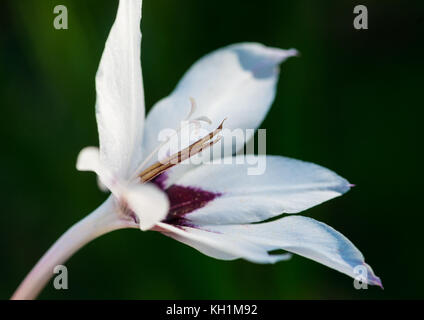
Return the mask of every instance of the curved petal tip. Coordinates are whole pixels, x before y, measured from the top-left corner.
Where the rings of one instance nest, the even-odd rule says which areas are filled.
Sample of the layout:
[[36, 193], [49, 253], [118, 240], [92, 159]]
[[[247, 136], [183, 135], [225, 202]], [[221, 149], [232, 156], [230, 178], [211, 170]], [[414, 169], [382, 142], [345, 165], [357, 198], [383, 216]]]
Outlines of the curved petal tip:
[[371, 285], [375, 285], [381, 288], [382, 289], [384, 289], [381, 279], [377, 276], [374, 273], [372, 269], [368, 264], [364, 263], [364, 265], [367, 269], [368, 270], [367, 279], [367, 283]]
[[246, 43], [239, 45], [234, 45], [234, 46], [242, 49], [249, 50], [249, 53], [254, 55], [261, 60], [260, 57], [265, 60], [263, 62], [267, 61], [271, 63], [276, 65], [280, 64], [286, 60], [291, 57], [297, 57], [301, 54], [294, 48], [288, 49], [283, 49], [264, 46], [266, 45], [251, 43]]
[[76, 166], [77, 170], [82, 171], [92, 171], [97, 172], [100, 165], [99, 149], [95, 147], [84, 147], [80, 152], [77, 158]]

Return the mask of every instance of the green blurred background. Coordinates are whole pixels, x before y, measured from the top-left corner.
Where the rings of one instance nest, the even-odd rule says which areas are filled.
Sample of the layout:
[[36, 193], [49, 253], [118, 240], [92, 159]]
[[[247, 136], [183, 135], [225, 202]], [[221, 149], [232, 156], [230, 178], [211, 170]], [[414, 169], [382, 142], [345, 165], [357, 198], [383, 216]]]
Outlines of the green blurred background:
[[[262, 127], [267, 129], [267, 150], [269, 154], [284, 155], [314, 162], [331, 168], [358, 186], [344, 196], [309, 210], [305, 214], [327, 223], [349, 237], [365, 255], [367, 261], [382, 279], [385, 289], [354, 290], [352, 279], [312, 261], [296, 256], [292, 260], [274, 265], [256, 265], [245, 261], [225, 262], [215, 260], [158, 233], [133, 230], [116, 231], [89, 244], [68, 261], [69, 290], [56, 292], [50, 282], [39, 298], [46, 299], [126, 299], [163, 298], [204, 299], [208, 298], [309, 299], [345, 298], [350, 299], [423, 298], [423, 211], [421, 207], [423, 184], [421, 164], [421, 136], [423, 97], [423, 32], [424, 3], [420, 1], [320, 1], [292, 0], [254, 1], [144, 0], [142, 27], [143, 35], [142, 60], [147, 109], [171, 91], [187, 68], [198, 58], [215, 49], [234, 42], [255, 41], [282, 48], [297, 48], [303, 55], [284, 64], [275, 103]], [[94, 174], [76, 172], [75, 158], [82, 147], [98, 144], [94, 110], [95, 97], [94, 77], [106, 38], [116, 13], [117, 1], [51, 0], [2, 0], [0, 7], [0, 63], [1, 131], [0, 298], [7, 299], [30, 269], [46, 250], [67, 228], [97, 207], [107, 196], [97, 189]], [[367, 4], [369, 12], [369, 30], [358, 31], [353, 28], [353, 7], [358, 4]], [[53, 29], [53, 7], [59, 4], [67, 5], [69, 15], [69, 30]]]

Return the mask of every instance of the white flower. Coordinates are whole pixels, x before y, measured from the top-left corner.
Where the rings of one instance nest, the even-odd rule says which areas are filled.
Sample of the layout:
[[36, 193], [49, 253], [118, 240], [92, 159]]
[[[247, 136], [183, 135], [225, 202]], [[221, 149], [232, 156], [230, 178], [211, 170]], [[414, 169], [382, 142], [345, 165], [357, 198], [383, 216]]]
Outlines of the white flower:
[[[357, 266], [364, 266], [367, 272], [366, 283], [381, 285], [380, 279], [376, 277], [360, 252], [347, 238], [332, 228], [313, 219], [291, 214], [269, 222], [261, 222], [281, 215], [298, 213], [347, 192], [351, 186], [346, 180], [326, 168], [310, 163], [278, 156], [266, 156], [267, 169], [263, 175], [246, 175], [247, 165], [242, 165], [233, 160], [219, 164], [212, 162], [199, 165], [168, 165], [162, 162], [155, 163], [152, 156], [157, 150], [159, 133], [165, 128], [179, 128], [180, 122], [189, 116], [191, 123], [209, 121], [211, 134], [205, 139], [194, 143], [178, 155], [184, 160], [219, 141], [217, 137], [224, 118], [226, 129], [244, 129], [257, 128], [265, 117], [274, 99], [280, 63], [297, 53], [294, 49], [286, 50], [271, 48], [255, 43], [241, 43], [222, 48], [202, 58], [192, 66], [169, 96], [159, 101], [144, 119], [145, 110], [140, 57], [141, 34], [140, 30], [141, 0], [120, 0], [117, 16], [107, 40], [96, 77], [96, 115], [99, 134], [100, 148], [89, 147], [82, 150], [77, 160], [77, 169], [95, 171], [102, 184], [111, 191], [111, 196], [97, 211], [68, 231], [70, 239], [75, 239], [75, 233], [86, 234], [77, 247], [106, 232], [124, 227], [138, 227], [144, 230], [155, 230], [195, 248], [205, 254], [215, 258], [228, 260], [241, 258], [258, 263], [272, 263], [289, 258], [291, 254], [273, 254], [268, 252], [280, 249], [306, 257], [353, 277]], [[26, 279], [22, 291], [35, 291], [31, 294], [16, 293], [15, 298], [32, 297], [39, 288]], [[39, 261], [41, 265], [66, 260], [77, 248], [72, 248], [57, 257]], [[240, 146], [224, 143], [224, 147], [236, 152]], [[55, 245], [47, 255], [53, 257], [61, 245]], [[248, 155], [246, 160], [254, 160], [265, 156]], [[196, 109], [188, 103], [193, 96], [197, 103]], [[32, 278], [41, 278], [46, 276], [41, 272]]]
[[[277, 156], [268, 156], [266, 173], [259, 176], [246, 176], [246, 167], [233, 161], [229, 164], [204, 164], [197, 167], [182, 165], [176, 170], [171, 169], [162, 174], [160, 184], [170, 199], [169, 213], [166, 197], [150, 188], [136, 186], [127, 196], [119, 190], [115, 190], [113, 181], [125, 180], [142, 172], [134, 172], [143, 160], [143, 155], [149, 154], [158, 145], [157, 138], [161, 129], [176, 128], [189, 112], [188, 98], [194, 97], [199, 105], [193, 116], [207, 116], [216, 127], [222, 119], [227, 118], [226, 128], [257, 128], [264, 118], [273, 101], [279, 72], [278, 65], [286, 59], [296, 54], [295, 50], [280, 50], [253, 43], [236, 44], [216, 51], [199, 60], [185, 75], [171, 95], [158, 102], [144, 121], [144, 106], [141, 70], [139, 59], [141, 37], [139, 29], [141, 14], [141, 1], [131, 1], [121, 0], [116, 20], [109, 35], [96, 79], [97, 97], [96, 111], [100, 142], [100, 157], [91, 149], [83, 151], [82, 156], [91, 151], [93, 157], [80, 158], [79, 167], [96, 171], [117, 199], [122, 198], [135, 213], [142, 229], [154, 228], [211, 256], [220, 259], [244, 258], [252, 262], [268, 263], [287, 258], [287, 254], [279, 255], [268, 254], [270, 250], [283, 249], [312, 259], [351, 276], [356, 276], [353, 270], [357, 265], [365, 265], [363, 257], [348, 239], [327, 225], [309, 218], [298, 216], [287, 216], [271, 222], [251, 224], [272, 218], [284, 213], [298, 213], [322, 202], [338, 196], [349, 190], [349, 182], [329, 170], [314, 164]], [[368, 267], [369, 284], [381, 284]], [[99, 169], [102, 163], [105, 169]]]

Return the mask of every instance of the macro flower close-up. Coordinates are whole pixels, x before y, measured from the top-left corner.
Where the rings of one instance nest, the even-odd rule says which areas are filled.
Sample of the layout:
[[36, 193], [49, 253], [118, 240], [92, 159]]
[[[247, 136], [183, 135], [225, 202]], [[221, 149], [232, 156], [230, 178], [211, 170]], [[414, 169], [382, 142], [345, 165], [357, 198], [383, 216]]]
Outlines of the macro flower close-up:
[[[296, 12], [307, 21], [312, 13], [274, 1], [257, 10], [273, 18], [273, 8], [286, 11], [284, 23], [258, 15], [258, 26], [239, 28], [237, 22], [252, 14], [253, 7], [234, 5], [239, 15], [231, 20], [232, 4], [218, 17], [203, 18], [187, 13], [197, 7], [215, 12], [211, 4], [200, 4], [189, 1], [180, 8], [146, 0], [118, 0], [111, 6], [99, 8], [98, 15], [105, 24], [88, 20], [91, 4], [53, 6], [54, 22], [34, 36], [33, 67], [39, 62], [46, 77], [55, 81], [37, 84], [53, 94], [59, 106], [69, 108], [56, 116], [53, 111], [22, 117], [39, 126], [32, 139], [47, 134], [49, 138], [18, 161], [15, 166], [24, 168], [14, 181], [29, 182], [20, 192], [32, 195], [18, 205], [15, 219], [23, 219], [25, 227], [11, 228], [15, 234], [7, 261], [20, 267], [8, 284], [9, 291], [15, 285], [11, 300], [36, 299], [55, 290], [72, 299], [107, 297], [124, 298], [291, 298], [354, 297], [368, 291], [377, 296], [383, 294], [383, 284], [392, 267], [383, 262], [394, 248], [389, 233], [382, 240], [383, 226], [392, 222], [383, 212], [390, 212], [391, 193], [379, 189], [389, 187], [379, 178], [393, 173], [383, 169], [385, 160], [374, 164], [371, 145], [364, 152], [359, 151], [373, 139], [361, 117], [357, 116], [356, 87], [362, 82], [350, 80], [349, 75], [362, 72], [350, 67], [346, 57], [353, 58], [352, 49], [333, 54], [328, 38], [313, 38], [322, 31], [310, 25], [284, 30], [279, 26], [299, 25], [289, 19], [290, 12]], [[46, 50], [48, 41], [56, 41], [65, 72], [60, 73]], [[350, 23], [349, 28], [368, 28], [364, 15]], [[16, 136], [17, 147], [22, 136], [31, 139], [30, 128]], [[17, 17], [27, 7], [9, 5]], [[73, 72], [84, 84], [79, 87], [70, 81]], [[361, 113], [364, 119], [374, 116], [369, 106]], [[339, 31], [329, 30], [326, 37], [341, 37]], [[44, 244], [29, 240], [35, 231]], [[234, 27], [224, 31], [227, 16]], [[315, 269], [311, 261], [329, 269]], [[361, 5], [353, 14], [366, 13]], [[179, 12], [178, 21], [171, 17], [174, 12]], [[98, 49], [91, 51], [93, 38]], [[51, 247], [40, 255], [47, 242]], [[210, 30], [203, 34], [203, 22]], [[71, 172], [73, 162], [79, 174]], [[12, 182], [9, 194], [16, 192]], [[44, 184], [53, 191], [42, 191]], [[22, 88], [32, 86], [22, 81]], [[61, 49], [62, 40], [68, 43]]]
[[[215, 126], [220, 119], [228, 119], [227, 126], [231, 129], [250, 129], [258, 126], [273, 102], [280, 64], [286, 59], [297, 54], [295, 49], [284, 50], [251, 43], [236, 44], [216, 51], [197, 62], [184, 76], [171, 95], [159, 101], [144, 120], [144, 99], [140, 57], [141, 34], [140, 29], [142, 0], [120, 0], [117, 16], [106, 43], [96, 78], [96, 117], [98, 125], [100, 148], [88, 147], [81, 151], [77, 163], [77, 170], [96, 172], [102, 185], [112, 192], [110, 198], [89, 216], [71, 228], [47, 253], [28, 276], [14, 295], [15, 299], [34, 298], [48, 279], [53, 268], [62, 263], [78, 249], [94, 238], [115, 229], [138, 227], [142, 230], [155, 230], [195, 248], [205, 254], [218, 259], [230, 260], [241, 258], [258, 263], [273, 263], [290, 258], [288, 254], [268, 254], [274, 250], [283, 249], [307, 257], [355, 278], [355, 267], [364, 266], [368, 274], [366, 281], [370, 284], [381, 286], [381, 282], [365, 262], [361, 253], [349, 240], [329, 226], [310, 218], [291, 216], [268, 222], [251, 224], [279, 216], [283, 213], [295, 214], [346, 192], [351, 188], [348, 181], [329, 170], [314, 164], [277, 156], [254, 155], [236, 156], [230, 162], [225, 159], [217, 165], [215, 152], [211, 161], [195, 166], [182, 163], [207, 148], [222, 146], [216, 137], [222, 129], [223, 123], [204, 137], [173, 154], [145, 168], [155, 153], [154, 147], [160, 130], [175, 127], [182, 121], [206, 122]], [[267, 164], [266, 172], [260, 175], [246, 176], [247, 166], [238, 164], [237, 157], [242, 157], [248, 164], [262, 156]], [[191, 98], [192, 103], [191, 110], [184, 107], [184, 102]], [[224, 149], [234, 147], [232, 142], [224, 145]], [[165, 144], [173, 142], [173, 137], [169, 137]], [[183, 170], [172, 170], [180, 164]]]

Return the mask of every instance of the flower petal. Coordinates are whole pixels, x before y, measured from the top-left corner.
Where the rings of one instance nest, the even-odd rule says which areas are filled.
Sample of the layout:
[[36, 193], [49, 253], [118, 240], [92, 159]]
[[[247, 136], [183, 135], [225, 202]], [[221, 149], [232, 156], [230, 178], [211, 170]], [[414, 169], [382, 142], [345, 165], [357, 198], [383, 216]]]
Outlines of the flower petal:
[[128, 178], [141, 160], [141, 150], [144, 113], [144, 98], [140, 59], [141, 34], [140, 30], [141, 10], [141, 0], [120, 0], [116, 19], [109, 34], [96, 76], [96, 90], [97, 94], [96, 109], [96, 115], [98, 127], [100, 144], [100, 158], [105, 165], [122, 178]]
[[100, 182], [110, 190], [118, 201], [123, 202], [131, 212], [135, 214], [138, 218], [139, 225], [141, 230], [147, 230], [151, 228], [158, 222], [165, 218], [169, 210], [169, 200], [165, 193], [152, 183], [144, 184], [131, 184], [129, 185], [113, 175], [100, 161], [99, 149], [95, 147], [86, 147], [79, 154], [77, 162], [77, 169], [81, 171], [92, 171], [96, 173]]
[[[267, 47], [261, 44], [253, 43], [241, 43], [222, 48], [207, 55], [195, 63], [183, 77], [173, 92], [167, 97], [159, 101], [148, 114], [145, 124], [145, 133], [143, 143], [143, 150], [148, 154], [159, 144], [158, 137], [162, 129], [178, 129], [181, 121], [190, 113], [190, 97], [195, 99], [197, 107], [191, 117], [195, 118], [205, 116], [212, 121], [209, 128], [211, 130], [217, 127], [222, 120], [226, 117], [225, 128], [230, 129], [256, 129], [264, 119], [275, 97], [275, 89], [279, 74], [278, 65], [288, 58], [297, 54], [295, 49], [285, 50]], [[237, 146], [233, 145], [232, 139], [223, 139], [225, 143], [225, 148], [230, 150], [229, 156], [237, 151]], [[245, 141], [247, 141], [254, 132], [250, 132]], [[220, 148], [218, 143], [214, 148]]]
[[76, 166], [77, 170], [82, 171], [94, 171], [97, 175], [99, 187], [102, 186], [115, 193], [119, 193], [119, 188], [117, 183], [117, 179], [109, 169], [101, 162], [99, 149], [96, 147], [86, 147], [81, 150], [78, 156]]
[[156, 230], [172, 238], [196, 249], [206, 255], [221, 260], [232, 260], [242, 258], [257, 263], [274, 263], [278, 261], [290, 259], [291, 255], [287, 254], [271, 255], [262, 247], [248, 241], [241, 240], [231, 236], [189, 227], [177, 227], [164, 223], [158, 223]]
[[152, 228], [157, 223], [165, 218], [169, 209], [169, 204], [166, 194], [152, 184], [139, 185], [135, 185], [122, 192], [122, 198], [127, 202], [128, 206], [138, 217], [140, 229], [144, 231]]
[[[220, 195], [202, 207], [186, 214], [183, 218], [195, 225], [224, 224], [241, 224], [262, 221], [279, 215], [283, 213], [297, 213], [341, 195], [349, 190], [350, 186], [346, 180], [330, 170], [315, 164], [289, 158], [277, 156], [264, 156], [246, 155], [244, 158], [240, 156], [218, 160], [201, 166], [188, 172], [173, 184], [198, 189]], [[264, 172], [260, 175], [249, 175], [249, 168], [253, 169], [261, 166]], [[243, 164], [236, 163], [243, 159]]]
[[202, 229], [209, 230], [215, 234], [230, 235], [238, 239], [252, 243], [265, 248], [282, 249], [308, 258], [355, 278], [359, 276], [364, 276], [368, 284], [381, 286], [381, 281], [374, 273], [370, 266], [365, 263], [362, 253], [344, 236], [331, 227], [323, 223], [307, 217], [297, 216], [287, 216], [271, 222], [245, 225], [219, 225], [202, 226]]

